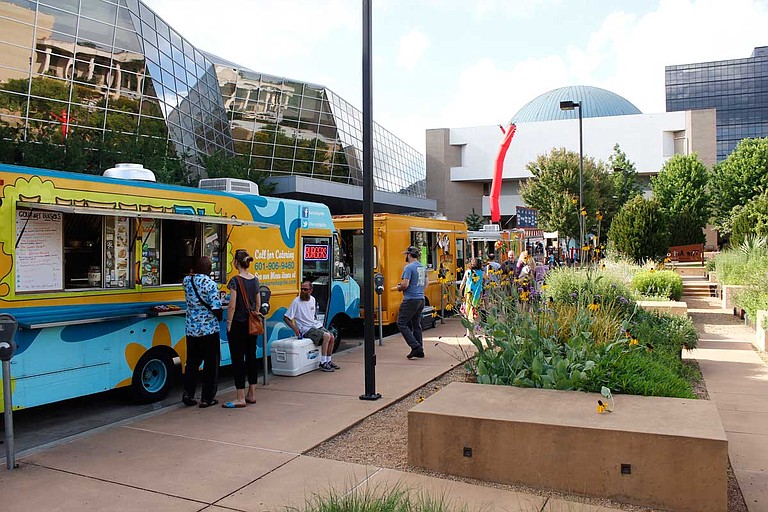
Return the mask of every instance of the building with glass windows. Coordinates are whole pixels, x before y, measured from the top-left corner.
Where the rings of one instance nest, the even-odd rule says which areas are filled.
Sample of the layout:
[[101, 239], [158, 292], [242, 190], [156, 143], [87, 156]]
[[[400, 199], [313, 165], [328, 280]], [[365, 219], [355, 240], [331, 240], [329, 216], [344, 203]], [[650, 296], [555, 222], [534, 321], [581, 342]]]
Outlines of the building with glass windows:
[[[359, 213], [362, 209], [362, 113], [324, 86], [255, 72], [194, 47], [139, 0], [0, 0], [0, 162], [96, 173], [124, 161], [140, 163], [155, 171], [161, 181], [192, 184], [205, 173], [212, 159], [234, 159], [247, 176], [269, 174], [277, 195], [325, 202], [334, 213]], [[403, 212], [435, 209], [435, 202], [426, 198], [426, 172], [423, 156], [387, 130], [374, 124], [373, 157], [374, 197], [379, 211]]]
[[768, 47], [758, 47], [753, 50], [751, 57], [747, 58], [666, 66], [665, 73], [666, 107], [667, 112], [686, 110], [716, 109], [717, 145], [717, 161], [724, 160], [742, 139], [764, 137], [768, 136]]

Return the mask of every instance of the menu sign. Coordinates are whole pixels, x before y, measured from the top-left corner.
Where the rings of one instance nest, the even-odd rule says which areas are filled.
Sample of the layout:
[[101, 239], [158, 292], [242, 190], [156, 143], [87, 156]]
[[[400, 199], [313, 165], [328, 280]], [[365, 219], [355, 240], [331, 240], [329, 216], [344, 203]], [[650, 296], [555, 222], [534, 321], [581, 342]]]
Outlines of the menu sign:
[[63, 289], [63, 213], [56, 212], [21, 210], [17, 210], [16, 221], [16, 292], [22, 292]]

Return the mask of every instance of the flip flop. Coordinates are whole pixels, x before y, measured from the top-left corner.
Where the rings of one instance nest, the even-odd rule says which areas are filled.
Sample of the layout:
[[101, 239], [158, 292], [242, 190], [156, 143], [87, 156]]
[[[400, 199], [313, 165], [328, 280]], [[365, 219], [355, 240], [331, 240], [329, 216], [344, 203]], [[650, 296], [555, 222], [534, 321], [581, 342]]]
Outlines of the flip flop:
[[245, 398], [246, 405], [247, 404], [256, 404], [256, 400], [255, 399], [251, 399]]
[[199, 403], [199, 408], [206, 408], [215, 405], [219, 403], [217, 399], [214, 399], [210, 401], [211, 402], [201, 400], [200, 405]]
[[227, 402], [223, 404], [222, 403], [222, 408], [232, 409], [237, 408], [242, 408], [246, 407], [246, 404], [237, 404], [233, 402]]

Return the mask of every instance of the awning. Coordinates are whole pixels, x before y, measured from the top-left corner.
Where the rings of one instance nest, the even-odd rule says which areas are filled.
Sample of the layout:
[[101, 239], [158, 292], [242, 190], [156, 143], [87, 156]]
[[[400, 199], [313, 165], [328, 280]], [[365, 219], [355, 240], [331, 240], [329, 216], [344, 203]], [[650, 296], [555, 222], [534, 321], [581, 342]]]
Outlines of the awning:
[[515, 230], [515, 232], [522, 235], [525, 238], [543, 238], [544, 234], [543, 230], [536, 228], [519, 228]]
[[176, 220], [205, 223], [241, 226], [245, 225], [252, 226], [269, 227], [274, 225], [264, 223], [227, 217], [159, 212], [149, 212], [133, 210], [63, 205], [18, 201], [17, 207], [35, 210], [43, 210], [79, 214], [107, 216], [116, 216], [136, 218]]

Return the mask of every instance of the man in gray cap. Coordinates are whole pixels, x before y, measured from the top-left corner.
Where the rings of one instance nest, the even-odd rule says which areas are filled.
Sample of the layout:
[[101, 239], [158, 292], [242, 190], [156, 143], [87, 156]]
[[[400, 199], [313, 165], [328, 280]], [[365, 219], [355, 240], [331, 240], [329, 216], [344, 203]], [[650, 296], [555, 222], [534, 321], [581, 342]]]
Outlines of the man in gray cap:
[[408, 359], [424, 357], [421, 317], [425, 302], [424, 297], [424, 288], [426, 284], [426, 268], [419, 262], [420, 250], [414, 246], [409, 246], [404, 252], [407, 263], [403, 271], [401, 280], [397, 285], [397, 290], [403, 292], [403, 300], [400, 306], [397, 321], [397, 326], [411, 350], [407, 357]]

